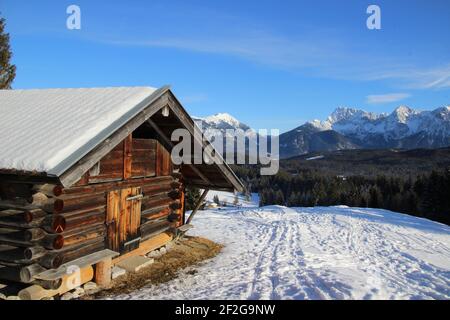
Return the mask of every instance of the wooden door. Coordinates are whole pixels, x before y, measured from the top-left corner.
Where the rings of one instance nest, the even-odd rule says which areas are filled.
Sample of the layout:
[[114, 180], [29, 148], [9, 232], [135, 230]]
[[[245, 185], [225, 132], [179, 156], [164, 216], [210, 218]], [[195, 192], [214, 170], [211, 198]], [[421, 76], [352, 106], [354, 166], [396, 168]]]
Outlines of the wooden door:
[[107, 215], [106, 219], [107, 229], [107, 237], [108, 247], [112, 250], [122, 253], [131, 251], [139, 247], [140, 239], [141, 204], [142, 200], [141, 187], [133, 187], [109, 192], [107, 202]]

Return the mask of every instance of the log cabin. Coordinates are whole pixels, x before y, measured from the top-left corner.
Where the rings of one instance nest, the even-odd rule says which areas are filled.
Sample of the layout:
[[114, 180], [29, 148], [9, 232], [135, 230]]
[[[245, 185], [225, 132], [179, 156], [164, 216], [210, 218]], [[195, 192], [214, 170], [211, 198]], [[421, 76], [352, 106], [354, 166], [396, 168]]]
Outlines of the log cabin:
[[[195, 124], [168, 86], [160, 88], [138, 87], [19, 90], [0, 90], [0, 279], [25, 283], [55, 290], [61, 287], [68, 267], [72, 264], [88, 270], [87, 274], [96, 273], [96, 280], [111, 276], [100, 266], [110, 259], [109, 267], [124, 257], [145, 252], [163, 245], [186, 229], [185, 208], [185, 189], [190, 186], [204, 189], [201, 201], [210, 189], [243, 191], [243, 185], [226, 163], [174, 165], [171, 156], [171, 133], [181, 127], [194, 136]], [[210, 142], [201, 141], [201, 145], [204, 149]]]

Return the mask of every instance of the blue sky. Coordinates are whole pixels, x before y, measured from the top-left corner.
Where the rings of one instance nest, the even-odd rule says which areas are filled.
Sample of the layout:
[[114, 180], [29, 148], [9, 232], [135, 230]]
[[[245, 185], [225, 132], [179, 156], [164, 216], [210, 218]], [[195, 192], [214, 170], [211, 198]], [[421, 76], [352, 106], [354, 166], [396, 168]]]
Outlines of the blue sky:
[[[279, 128], [282, 132], [291, 129], [310, 119], [323, 119], [338, 106], [358, 107], [369, 111], [389, 112], [401, 104], [420, 109], [431, 109], [450, 104], [450, 4], [447, 0], [415, 1], [344, 0], [286, 1], [188, 1], [33, 1], [1, 0], [0, 12], [6, 19], [17, 71], [14, 88], [78, 87], [147, 85], [158, 86], [169, 84], [190, 113], [199, 117], [224, 111], [255, 128]], [[66, 7], [76, 3], [81, 9], [81, 30], [67, 30], [66, 25]], [[381, 7], [381, 30], [370, 30], [366, 28], [367, 8], [371, 3]]]

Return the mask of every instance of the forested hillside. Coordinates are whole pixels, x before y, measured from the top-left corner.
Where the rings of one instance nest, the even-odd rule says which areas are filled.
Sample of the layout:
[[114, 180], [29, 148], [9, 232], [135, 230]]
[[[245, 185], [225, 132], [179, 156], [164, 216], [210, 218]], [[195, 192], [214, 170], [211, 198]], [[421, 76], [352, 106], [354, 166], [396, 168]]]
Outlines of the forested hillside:
[[[361, 156], [361, 151], [346, 151], [346, 156], [338, 161], [342, 153], [330, 153], [325, 157], [313, 160], [297, 159], [282, 160], [280, 171], [276, 176], [259, 176], [259, 168], [252, 166], [242, 166], [234, 168], [239, 177], [243, 180], [250, 192], [258, 192], [260, 197], [260, 205], [278, 204], [293, 207], [328, 206], [333, 205], [346, 205], [354, 207], [362, 207], [381, 208], [404, 213], [450, 224], [450, 162], [444, 156], [444, 151], [422, 150], [409, 151], [401, 157], [393, 158], [380, 151], [365, 151]], [[434, 152], [435, 156], [431, 158], [429, 152]]]

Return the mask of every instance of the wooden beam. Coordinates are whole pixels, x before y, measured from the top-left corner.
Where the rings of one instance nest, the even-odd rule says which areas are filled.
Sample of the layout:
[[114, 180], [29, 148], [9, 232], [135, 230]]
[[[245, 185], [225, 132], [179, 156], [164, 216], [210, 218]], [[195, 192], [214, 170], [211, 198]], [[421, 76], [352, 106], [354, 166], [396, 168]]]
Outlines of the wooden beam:
[[139, 248], [135, 250], [122, 255], [112, 260], [114, 265], [121, 261], [129, 257], [134, 256], [141, 256], [146, 254], [165, 245], [173, 239], [173, 235], [169, 233], [164, 232], [155, 236], [141, 243], [140, 244]]
[[123, 176], [124, 180], [126, 180], [130, 178], [132, 174], [132, 136], [133, 135], [129, 134], [124, 141], [123, 163]]
[[[169, 107], [185, 128], [189, 130], [194, 139], [204, 148], [211, 144], [204, 141], [199, 141], [197, 134], [194, 134], [195, 128], [195, 124], [181, 105], [174, 95], [171, 92], [169, 95]], [[219, 170], [237, 191], [242, 192], [244, 189], [243, 185], [225, 161], [222, 156], [223, 155], [218, 154], [221, 163], [216, 163]]]
[[200, 207], [202, 203], [206, 197], [206, 196], [209, 191], [209, 189], [205, 189], [202, 194], [197, 203], [192, 211], [185, 224], [190, 224], [194, 216]]
[[61, 265], [58, 269], [54, 269], [48, 270], [34, 276], [35, 279], [50, 280], [54, 280], [63, 277], [67, 272], [68, 268], [72, 266], [76, 266], [81, 269], [85, 268], [86, 266], [90, 266], [95, 264], [109, 257], [114, 257], [120, 254], [119, 253], [106, 249], [105, 250], [99, 251], [91, 254]]
[[87, 266], [82, 268], [77, 272], [73, 274], [69, 274], [65, 273], [62, 277], [62, 282], [61, 286], [57, 289], [53, 290], [47, 290], [38, 285], [33, 285], [20, 291], [18, 294], [22, 300], [40, 300], [47, 297], [52, 297], [57, 295], [61, 295], [82, 285], [92, 280], [94, 275], [93, 266]]
[[98, 262], [95, 266], [95, 281], [97, 285], [101, 288], [107, 288], [111, 285], [111, 280], [112, 258], [110, 257]]
[[158, 185], [164, 186], [167, 184], [169, 185], [173, 183], [173, 178], [169, 176], [162, 176], [160, 177], [150, 177], [133, 179], [128, 181], [118, 181], [110, 182], [99, 184], [95, 184], [84, 186], [75, 187], [68, 189], [64, 189], [64, 194], [70, 195], [74, 194], [99, 193], [106, 192], [111, 190], [131, 187], [136, 185], [140, 185], [144, 187], [151, 185], [159, 186]]
[[5, 183], [11, 183], [34, 184], [43, 184], [48, 183], [57, 184], [59, 180], [55, 177], [50, 177], [42, 173], [38, 174], [31, 172], [20, 172], [16, 170], [11, 170], [8, 172], [3, 172], [0, 169], [0, 180]]
[[[148, 122], [156, 132], [172, 150], [173, 147], [173, 143], [172, 142], [159, 127], [155, 122], [148, 118]], [[191, 164], [184, 164], [189, 166], [200, 178], [208, 184], [211, 184], [209, 180], [198, 168]]]

